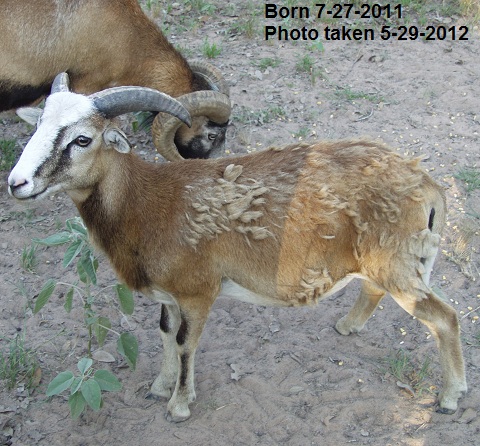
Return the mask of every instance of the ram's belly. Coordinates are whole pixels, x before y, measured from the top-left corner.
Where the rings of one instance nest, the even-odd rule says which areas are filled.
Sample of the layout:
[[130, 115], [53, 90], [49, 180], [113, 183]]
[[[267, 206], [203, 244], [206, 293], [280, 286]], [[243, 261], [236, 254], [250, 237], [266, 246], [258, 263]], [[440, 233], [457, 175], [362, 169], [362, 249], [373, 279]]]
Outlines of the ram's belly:
[[330, 296], [344, 287], [357, 275], [352, 274], [347, 276], [335, 283], [326, 279], [323, 273], [315, 277], [313, 275], [301, 280], [300, 284], [290, 286], [286, 285], [279, 286], [276, 291], [268, 295], [260, 294], [248, 289], [229, 279], [223, 280], [220, 296], [236, 299], [245, 302], [265, 306], [294, 306], [313, 305], [320, 299]]

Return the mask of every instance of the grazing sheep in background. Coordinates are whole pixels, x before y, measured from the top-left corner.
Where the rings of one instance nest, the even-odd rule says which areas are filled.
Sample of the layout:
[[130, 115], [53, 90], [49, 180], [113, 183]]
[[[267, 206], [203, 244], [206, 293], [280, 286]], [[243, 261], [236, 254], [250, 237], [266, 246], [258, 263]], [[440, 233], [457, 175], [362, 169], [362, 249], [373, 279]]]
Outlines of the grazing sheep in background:
[[[292, 145], [228, 159], [188, 160], [166, 164], [149, 164], [131, 153], [129, 141], [107, 116], [127, 110], [133, 102], [127, 93], [107, 90], [101, 94], [102, 99], [65, 92], [54, 93], [48, 98], [39, 126], [8, 178], [9, 192], [20, 201], [42, 198], [57, 191], [65, 191], [74, 201], [95, 245], [106, 253], [120, 279], [130, 287], [143, 293], [162, 304], [160, 327], [164, 350], [161, 372], [151, 387], [151, 395], [169, 398], [166, 417], [172, 421], [183, 421], [190, 416], [189, 404], [195, 399], [194, 380], [194, 355], [211, 307], [219, 294], [261, 305], [291, 306], [310, 305], [342, 288], [354, 277], [364, 279], [360, 296], [348, 314], [337, 322], [336, 330], [344, 335], [360, 331], [386, 293], [390, 293], [399, 305], [426, 325], [437, 341], [444, 382], [439, 398], [439, 412], [452, 413], [457, 409], [458, 400], [467, 389], [456, 312], [433, 292], [428, 284], [438, 247], [446, 210], [442, 190], [418, 165], [418, 160], [405, 160], [379, 143], [364, 141], [335, 141]], [[124, 106], [105, 113], [111, 97]]]
[[157, 148], [162, 148], [161, 154], [169, 160], [185, 157], [202, 158], [221, 156], [224, 152], [225, 135], [231, 110], [228, 87], [220, 72], [209, 64], [195, 61], [189, 65], [185, 59], [168, 41], [159, 29], [143, 12], [137, 0], [40, 0], [33, 2], [26, 0], [3, 0], [1, 4], [0, 27], [2, 37], [0, 41], [0, 111], [24, 106], [49, 93], [53, 79], [59, 72], [68, 71], [72, 90], [84, 94], [89, 94], [109, 87], [135, 85], [153, 88], [175, 97], [182, 97], [181, 102], [188, 108], [193, 120], [191, 129], [176, 120], [170, 120], [167, 129], [161, 115], [155, 119], [153, 128], [154, 142]]

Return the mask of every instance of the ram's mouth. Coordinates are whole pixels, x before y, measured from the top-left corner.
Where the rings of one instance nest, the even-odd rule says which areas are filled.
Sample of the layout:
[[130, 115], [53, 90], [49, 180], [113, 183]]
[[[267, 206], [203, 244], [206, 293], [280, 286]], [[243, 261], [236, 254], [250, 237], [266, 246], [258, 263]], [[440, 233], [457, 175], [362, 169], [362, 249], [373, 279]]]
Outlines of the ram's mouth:
[[18, 200], [23, 201], [27, 201], [39, 199], [43, 198], [43, 196], [47, 195], [47, 188], [46, 188], [41, 191], [37, 193], [31, 195], [25, 196], [17, 196], [17, 194], [9, 189], [11, 195]]

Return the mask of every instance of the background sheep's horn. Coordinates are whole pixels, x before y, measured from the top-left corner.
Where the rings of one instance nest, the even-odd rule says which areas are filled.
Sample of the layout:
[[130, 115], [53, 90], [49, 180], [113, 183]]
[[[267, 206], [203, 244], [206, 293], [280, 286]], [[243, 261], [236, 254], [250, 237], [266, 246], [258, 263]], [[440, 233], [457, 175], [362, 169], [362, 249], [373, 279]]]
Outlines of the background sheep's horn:
[[167, 113], [178, 119], [190, 127], [191, 121], [189, 112], [180, 102], [166, 94], [150, 88], [129, 86], [130, 87], [116, 87], [107, 89], [89, 96], [93, 101], [97, 109], [107, 118], [112, 118], [127, 113], [139, 111], [155, 111]]
[[229, 87], [225, 79], [219, 69], [212, 65], [206, 62], [202, 61], [190, 61], [189, 65], [195, 75], [199, 76], [205, 80], [210, 87], [211, 90], [220, 92], [228, 96], [230, 95]]
[[59, 92], [68, 92], [70, 91], [69, 86], [69, 77], [67, 73], [66, 72], [62, 72], [57, 75], [54, 80], [52, 84], [51, 90], [51, 94]]
[[[224, 94], [213, 91], [199, 91], [186, 94], [176, 99], [189, 111], [191, 117], [204, 116], [216, 123], [222, 124], [228, 122], [231, 111], [231, 106], [230, 99]], [[160, 112], [155, 118], [152, 125], [152, 131], [153, 141], [158, 152], [166, 159], [170, 161], [182, 160], [183, 158], [178, 152], [174, 140], [176, 132], [182, 123], [173, 117]]]

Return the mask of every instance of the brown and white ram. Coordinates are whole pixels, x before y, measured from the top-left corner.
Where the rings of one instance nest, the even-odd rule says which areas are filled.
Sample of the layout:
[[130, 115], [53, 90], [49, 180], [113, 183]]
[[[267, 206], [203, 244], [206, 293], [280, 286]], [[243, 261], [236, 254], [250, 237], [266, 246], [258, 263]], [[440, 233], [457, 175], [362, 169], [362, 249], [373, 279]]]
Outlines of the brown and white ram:
[[40, 0], [33, 2], [29, 0], [3, 0], [1, 4], [0, 23], [0, 111], [22, 107], [49, 93], [53, 79], [61, 71], [69, 72], [72, 90], [84, 94], [89, 94], [114, 86], [136, 85], [153, 88], [180, 99], [190, 112], [193, 119], [191, 129], [174, 119], [169, 119], [164, 115], [158, 115], [154, 121], [152, 131], [156, 147], [162, 149], [161, 154], [168, 159], [180, 159], [179, 155], [190, 158], [203, 158], [221, 156], [224, 152], [225, 136], [231, 108], [228, 96], [229, 89], [219, 70], [204, 62], [188, 63], [157, 27], [144, 13], [136, 0]]
[[403, 159], [381, 144], [362, 140], [321, 142], [292, 145], [228, 159], [187, 160], [165, 164], [149, 164], [131, 153], [128, 140], [109, 118], [136, 106], [135, 95], [146, 95], [151, 103], [187, 121], [176, 102], [158, 93], [129, 88], [108, 90], [89, 97], [67, 92], [53, 93], [48, 99], [38, 127], [8, 179], [9, 192], [20, 201], [38, 199], [58, 191], [65, 191], [75, 203], [95, 245], [106, 253], [120, 280], [162, 304], [160, 326], [164, 349], [161, 372], [151, 387], [151, 395], [169, 398], [166, 419], [179, 422], [190, 417], [189, 404], [195, 399], [194, 380], [194, 355], [212, 304], [220, 294], [255, 304], [285, 306], [311, 305], [342, 288], [354, 277], [364, 279], [360, 296], [348, 314], [337, 322], [336, 330], [344, 335], [360, 331], [387, 292], [404, 309], [426, 325], [437, 341], [444, 382], [439, 398], [439, 411], [452, 414], [457, 408], [458, 400], [467, 389], [456, 311], [441, 300], [429, 287], [429, 278], [438, 248], [446, 211], [443, 190], [420, 168], [418, 160]]

